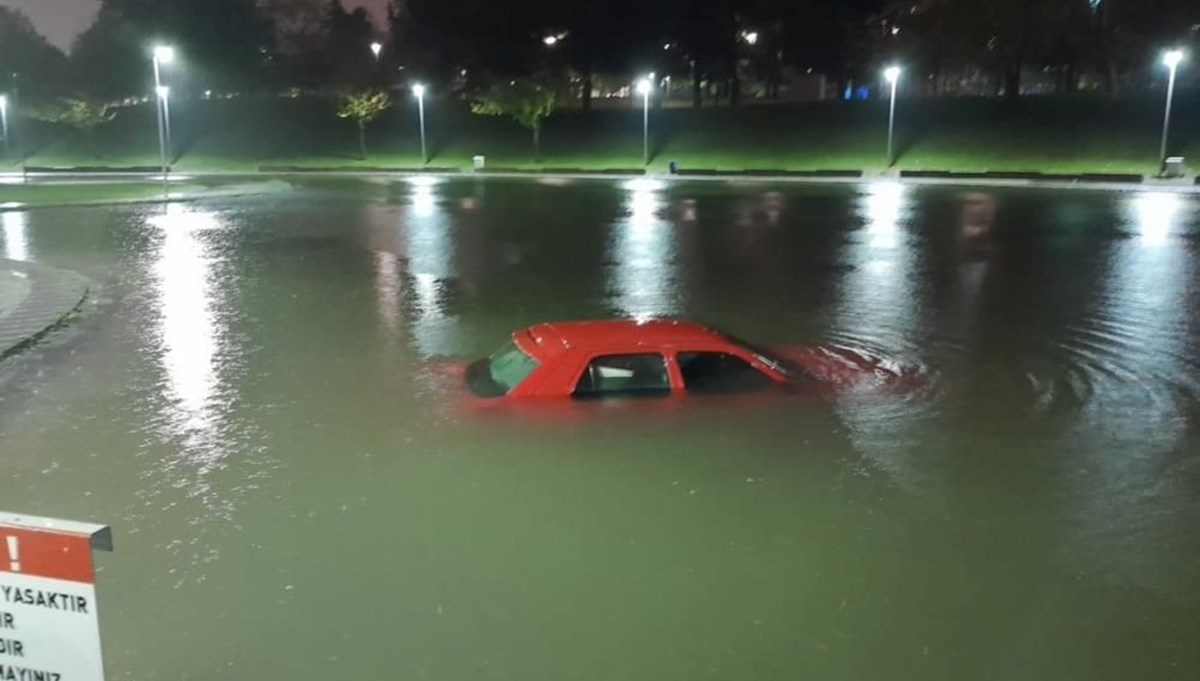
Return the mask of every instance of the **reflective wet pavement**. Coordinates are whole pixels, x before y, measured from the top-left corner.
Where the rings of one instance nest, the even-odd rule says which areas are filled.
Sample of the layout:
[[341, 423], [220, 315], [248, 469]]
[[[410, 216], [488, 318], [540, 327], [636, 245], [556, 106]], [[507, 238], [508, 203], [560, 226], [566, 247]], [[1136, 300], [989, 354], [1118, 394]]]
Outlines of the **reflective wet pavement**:
[[[849, 678], [1195, 679], [1200, 668], [1200, 448], [1197, 434], [1200, 201], [1184, 194], [911, 187], [886, 183], [856, 186], [418, 178], [413, 180], [311, 182], [293, 194], [152, 207], [50, 209], [7, 214], [1, 256], [79, 271], [99, 284], [96, 308], [66, 334], [0, 365], [0, 465], [5, 509], [112, 523], [118, 551], [100, 558], [103, 631], [110, 678], [762, 679]], [[706, 399], [659, 405], [585, 404], [558, 410], [470, 410], [445, 367], [493, 350], [511, 330], [545, 320], [657, 314], [697, 318], [763, 344], [836, 344], [918, 369], [925, 380], [903, 392], [867, 388], [748, 406]]]

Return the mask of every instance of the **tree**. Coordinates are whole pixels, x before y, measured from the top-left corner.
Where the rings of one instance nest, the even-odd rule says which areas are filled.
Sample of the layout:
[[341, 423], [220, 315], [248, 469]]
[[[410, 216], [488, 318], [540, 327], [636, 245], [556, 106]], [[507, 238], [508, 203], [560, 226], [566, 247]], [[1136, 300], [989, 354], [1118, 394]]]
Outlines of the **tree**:
[[556, 95], [553, 89], [545, 87], [529, 79], [518, 79], [505, 84], [494, 85], [476, 94], [471, 107], [473, 113], [481, 115], [498, 116], [507, 116], [532, 132], [535, 163], [540, 158], [540, 133], [544, 120], [554, 112], [556, 105]]
[[36, 31], [30, 19], [21, 11], [0, 5], [0, 89], [8, 89], [10, 75], [14, 73], [20, 74], [21, 92], [34, 98], [63, 91], [63, 76], [65, 64], [65, 56]]
[[391, 106], [390, 96], [387, 92], [379, 91], [366, 91], [358, 93], [352, 93], [343, 96], [343, 105], [336, 114], [339, 118], [355, 120], [357, 126], [361, 158], [365, 161], [367, 157], [366, 136], [366, 124], [376, 119]]
[[289, 86], [313, 87], [320, 82], [325, 62], [324, 48], [327, 42], [326, 11], [326, 0], [259, 0], [260, 12], [272, 30], [274, 47], [271, 60], [276, 79]]
[[156, 43], [170, 44], [176, 49], [182, 67], [172, 72], [171, 85], [174, 90], [237, 90], [259, 85], [273, 37], [254, 0], [102, 0], [99, 12], [93, 25], [77, 39], [71, 55], [78, 88], [96, 95], [114, 97], [150, 93], [150, 48]]
[[114, 119], [116, 114], [108, 105], [84, 98], [65, 98], [54, 107], [37, 111], [33, 115], [40, 120], [69, 127], [81, 133], [94, 156], [99, 157], [94, 134], [96, 128]]
[[368, 87], [377, 80], [377, 63], [368, 48], [376, 31], [367, 12], [361, 8], [348, 12], [338, 0], [330, 0], [325, 10], [324, 28], [325, 43], [321, 51], [327, 71], [324, 78], [328, 85], [336, 87]]

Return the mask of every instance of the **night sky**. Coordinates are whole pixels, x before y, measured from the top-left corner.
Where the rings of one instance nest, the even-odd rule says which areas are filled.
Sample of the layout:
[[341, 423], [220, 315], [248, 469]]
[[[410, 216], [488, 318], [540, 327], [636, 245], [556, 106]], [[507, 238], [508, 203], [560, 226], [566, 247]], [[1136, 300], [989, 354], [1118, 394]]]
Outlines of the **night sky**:
[[[73, 38], [89, 26], [99, 6], [99, 0], [0, 0], [0, 5], [17, 8], [25, 12], [32, 20], [42, 34], [55, 44], [64, 49], [68, 48]], [[374, 12], [377, 18], [382, 18], [388, 0], [342, 0], [349, 7], [366, 6]]]

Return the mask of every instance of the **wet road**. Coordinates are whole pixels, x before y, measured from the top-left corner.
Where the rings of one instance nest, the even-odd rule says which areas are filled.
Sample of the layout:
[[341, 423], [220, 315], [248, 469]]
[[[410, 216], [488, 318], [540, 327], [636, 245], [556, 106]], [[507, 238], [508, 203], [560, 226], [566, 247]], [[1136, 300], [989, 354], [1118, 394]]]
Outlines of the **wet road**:
[[[114, 527], [117, 552], [99, 557], [102, 627], [110, 679], [284, 678], [575, 679], [1193, 679], [1200, 675], [1200, 331], [1198, 323], [1200, 200], [1170, 193], [921, 188], [885, 183], [856, 186], [418, 178], [414, 180], [309, 182], [290, 194], [150, 207], [48, 209], [1, 213], [0, 256], [78, 270], [100, 284], [98, 301], [76, 328], [0, 367], [0, 474], [4, 509], [107, 523]], [[924, 378], [904, 392], [863, 385], [828, 399], [807, 397], [746, 405], [701, 399], [678, 405], [585, 404], [545, 413], [521, 408], [482, 415], [466, 407], [444, 367], [494, 350], [511, 330], [543, 320], [668, 314], [703, 320], [763, 344], [830, 344], [898, 362]]]

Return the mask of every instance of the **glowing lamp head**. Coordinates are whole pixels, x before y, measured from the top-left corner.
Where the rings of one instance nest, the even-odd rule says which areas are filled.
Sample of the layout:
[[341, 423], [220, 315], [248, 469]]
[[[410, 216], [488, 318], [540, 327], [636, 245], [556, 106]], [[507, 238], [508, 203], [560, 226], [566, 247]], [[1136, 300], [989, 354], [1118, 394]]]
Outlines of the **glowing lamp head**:
[[652, 89], [652, 85], [650, 79], [644, 78], [637, 82], [636, 88], [638, 93], [644, 96], [648, 96]]
[[170, 88], [167, 86], [159, 86], [156, 88], [156, 92], [159, 99], [166, 100], [169, 96]]
[[173, 62], [175, 55], [174, 48], [167, 46], [156, 46], [153, 51], [154, 59], [161, 64], [167, 64]]
[[1185, 59], [1185, 53], [1181, 50], [1176, 49], [1168, 51], [1163, 55], [1163, 63], [1169, 68], [1173, 70]]
[[422, 84], [416, 84], [411, 87], [412, 92], [415, 96], [419, 98], [423, 98], [425, 94], [426, 90], [425, 86]]
[[750, 45], [754, 45], [758, 42], [759, 36], [758, 31], [748, 31], [741, 34], [746, 43]]
[[558, 37], [554, 35], [546, 35], [541, 41], [547, 46], [552, 46], [556, 45], [559, 41]]
[[884, 76], [889, 83], [894, 84], [898, 81], [901, 74], [901, 69], [897, 66], [888, 67], [884, 72]]
[[375, 57], [379, 57], [383, 48], [382, 44], [378, 42], [374, 42], [370, 44], [370, 49]]

